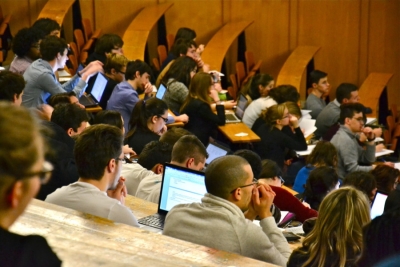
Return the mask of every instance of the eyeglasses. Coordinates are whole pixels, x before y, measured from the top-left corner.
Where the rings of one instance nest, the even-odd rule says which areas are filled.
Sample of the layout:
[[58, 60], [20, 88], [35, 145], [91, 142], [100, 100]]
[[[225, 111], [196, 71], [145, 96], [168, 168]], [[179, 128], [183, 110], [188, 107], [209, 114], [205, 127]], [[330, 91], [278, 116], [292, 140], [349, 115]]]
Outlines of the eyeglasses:
[[48, 161], [44, 161], [43, 164], [42, 169], [41, 171], [33, 172], [26, 173], [20, 176], [19, 176], [18, 180], [38, 176], [40, 179], [41, 184], [43, 185], [45, 184], [50, 180], [51, 174], [54, 169], [53, 165], [49, 162]]
[[284, 185], [285, 181], [281, 176], [278, 176], [279, 180], [280, 179], [282, 187]]
[[256, 185], [258, 184], [258, 180], [254, 178], [253, 177], [253, 182], [250, 184], [245, 185], [241, 186], [238, 187], [231, 191], [230, 193], [233, 193], [236, 189], [241, 188], [252, 186]]
[[165, 118], [160, 115], [159, 115], [156, 117], [163, 119], [166, 124], [168, 122], [168, 118]]
[[117, 72], [121, 73], [121, 74], [125, 75], [125, 72], [118, 70]]
[[282, 118], [282, 120], [290, 117], [290, 114], [288, 114], [286, 115]]
[[353, 119], [357, 120], [358, 122], [364, 124], [364, 118], [363, 117], [359, 117], [357, 118], [353, 117]]
[[33, 44], [32, 43], [31, 48], [35, 48], [39, 50], [40, 50], [40, 44]]

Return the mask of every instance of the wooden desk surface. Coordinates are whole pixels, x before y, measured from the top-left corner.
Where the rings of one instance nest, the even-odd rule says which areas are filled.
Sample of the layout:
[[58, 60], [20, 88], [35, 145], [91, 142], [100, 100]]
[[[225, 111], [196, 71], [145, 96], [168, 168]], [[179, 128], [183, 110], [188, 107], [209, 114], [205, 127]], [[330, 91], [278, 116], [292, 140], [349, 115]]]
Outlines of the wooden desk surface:
[[[243, 123], [239, 122], [240, 123], [232, 123], [226, 124], [223, 126], [219, 126], [218, 129], [233, 143], [242, 143], [255, 142], [259, 142], [261, 141], [259, 136], [257, 135]], [[243, 136], [242, 137], [241, 133], [248, 134]]]
[[102, 109], [100, 106], [95, 106], [97, 107], [89, 107], [85, 108], [87, 112], [92, 113], [97, 113], [103, 110]]
[[131, 60], [141, 59], [143, 62], [144, 58], [145, 49], [147, 42], [148, 36], [150, 32], [153, 27], [161, 17], [174, 3], [165, 3], [144, 8], [133, 20], [126, 30], [123, 36], [124, 46], [124, 52], [125, 56]]
[[224, 25], [211, 39], [207, 44], [202, 54], [202, 59], [205, 63], [210, 65], [210, 70], [214, 70], [221, 71], [223, 61], [227, 52], [229, 48], [237, 37], [250, 25], [255, 21], [240, 21], [238, 22], [231, 22]]
[[76, 0], [48, 0], [47, 2], [41, 11], [37, 19], [42, 18], [50, 18], [55, 20], [60, 25], [64, 24], [63, 23], [64, 18], [70, 8], [75, 1]]

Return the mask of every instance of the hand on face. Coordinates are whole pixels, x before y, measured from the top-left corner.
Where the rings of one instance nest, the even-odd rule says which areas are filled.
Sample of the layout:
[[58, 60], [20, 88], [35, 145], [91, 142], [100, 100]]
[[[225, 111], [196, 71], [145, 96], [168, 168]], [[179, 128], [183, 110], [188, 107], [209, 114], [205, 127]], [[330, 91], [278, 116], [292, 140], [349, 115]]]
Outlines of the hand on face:
[[261, 184], [256, 187], [253, 188], [251, 203], [250, 202], [249, 209], [250, 209], [254, 210], [256, 214], [261, 218], [259, 219], [263, 219], [272, 215], [270, 211], [271, 206], [273, 202], [274, 196], [275, 198], [275, 193], [271, 188], [269, 185], [263, 184]]
[[375, 137], [375, 135], [372, 129], [373, 128], [368, 127], [364, 127], [362, 130], [362, 134], [363, 132], [367, 138], [370, 139], [374, 139]]
[[292, 115], [288, 115], [290, 116], [289, 118], [289, 122], [292, 127], [295, 128], [299, 127], [299, 122], [297, 117]]
[[125, 198], [127, 194], [127, 191], [125, 183], [125, 178], [123, 178], [122, 175], [118, 181], [116, 188], [113, 190], [107, 190], [107, 195], [112, 198], [116, 199], [121, 202], [122, 205], [126, 204], [125, 203]]
[[145, 94], [148, 95], [146, 94], [151, 94], [153, 91], [153, 87], [151, 83], [149, 82], [143, 85], [144, 91]]

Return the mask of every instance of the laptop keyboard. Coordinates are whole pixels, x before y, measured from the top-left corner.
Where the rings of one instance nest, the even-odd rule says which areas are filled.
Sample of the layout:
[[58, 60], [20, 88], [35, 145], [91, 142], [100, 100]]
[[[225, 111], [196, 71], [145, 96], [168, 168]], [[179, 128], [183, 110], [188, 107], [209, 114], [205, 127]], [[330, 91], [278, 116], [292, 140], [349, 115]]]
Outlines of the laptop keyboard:
[[155, 228], [163, 230], [164, 227], [165, 217], [158, 214], [155, 214], [150, 216], [144, 217], [138, 220], [139, 223], [143, 225], [149, 226]]
[[238, 120], [235, 115], [231, 114], [225, 114], [226, 121], [237, 121]]
[[92, 99], [85, 96], [83, 96], [79, 98], [79, 102], [84, 106], [86, 107], [91, 106], [96, 106], [96, 104]]

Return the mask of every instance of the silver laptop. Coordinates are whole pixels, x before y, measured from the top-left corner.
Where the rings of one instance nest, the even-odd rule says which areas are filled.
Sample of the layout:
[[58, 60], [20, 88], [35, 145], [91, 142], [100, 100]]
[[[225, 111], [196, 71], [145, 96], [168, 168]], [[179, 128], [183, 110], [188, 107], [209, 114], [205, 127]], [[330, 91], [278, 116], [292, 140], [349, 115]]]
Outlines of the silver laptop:
[[219, 144], [215, 142], [210, 142], [207, 147], [206, 149], [209, 156], [206, 161], [206, 166], [207, 166], [215, 159], [226, 155], [230, 150], [230, 149]]
[[164, 95], [166, 91], [166, 87], [161, 83], [158, 89], [156, 94], [156, 98], [157, 98], [162, 100]]
[[370, 211], [371, 216], [371, 220], [378, 216], [382, 215], [384, 211], [385, 203], [388, 196], [388, 195], [382, 192], [378, 191], [377, 191], [372, 204], [371, 209], [371, 213]]
[[163, 230], [165, 218], [167, 214], [175, 205], [182, 204], [186, 204], [196, 202], [200, 202], [206, 192], [204, 173], [181, 167], [167, 163], [165, 163], [164, 166], [158, 210], [159, 211], [155, 214], [139, 219], [138, 222], [143, 225]]
[[100, 102], [104, 92], [106, 86], [108, 81], [107, 77], [102, 74], [103, 73], [98, 73], [96, 76], [95, 80], [93, 83], [89, 84], [85, 90], [86, 91], [90, 92], [90, 94], [84, 94], [79, 98], [79, 102], [86, 107], [90, 107], [97, 106], [99, 102]]
[[243, 118], [244, 112], [247, 107], [248, 103], [248, 99], [242, 94], [241, 93], [237, 101], [237, 106], [235, 112], [235, 114], [225, 114], [226, 119], [226, 123], [236, 123], [241, 122], [242, 118]]

